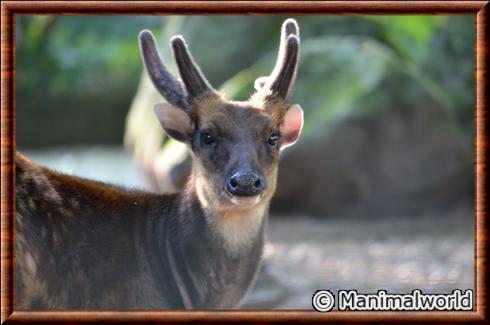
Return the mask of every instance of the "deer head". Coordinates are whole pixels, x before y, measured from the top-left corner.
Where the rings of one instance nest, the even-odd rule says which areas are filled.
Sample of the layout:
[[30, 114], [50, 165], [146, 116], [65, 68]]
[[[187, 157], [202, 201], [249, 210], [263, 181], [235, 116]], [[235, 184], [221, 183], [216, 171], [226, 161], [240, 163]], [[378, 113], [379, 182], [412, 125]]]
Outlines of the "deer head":
[[212, 87], [195, 62], [183, 37], [174, 35], [170, 42], [178, 70], [182, 81], [177, 80], [165, 67], [158, 52], [154, 38], [150, 31], [145, 30], [140, 33], [139, 38], [142, 57], [148, 73], [154, 85], [168, 103], [156, 104], [154, 110], [163, 128], [169, 136], [188, 145], [193, 155], [193, 169], [191, 181], [202, 205], [215, 211], [256, 206], [262, 203], [268, 203], [275, 190], [279, 157], [282, 150], [296, 142], [301, 132], [303, 121], [303, 113], [299, 105], [289, 105], [288, 100], [291, 93], [296, 75], [299, 49], [299, 28], [294, 19], [288, 19], [283, 24], [277, 62], [270, 76], [258, 78], [255, 83], [256, 93], [247, 101], [237, 101], [227, 100]]

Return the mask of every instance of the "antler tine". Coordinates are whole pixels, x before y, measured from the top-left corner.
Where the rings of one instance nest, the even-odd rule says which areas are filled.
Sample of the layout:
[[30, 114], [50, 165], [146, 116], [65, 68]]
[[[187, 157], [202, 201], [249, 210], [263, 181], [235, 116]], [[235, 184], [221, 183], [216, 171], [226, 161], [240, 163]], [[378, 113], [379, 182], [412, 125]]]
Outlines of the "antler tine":
[[270, 79], [271, 83], [266, 85], [265, 87], [270, 89], [272, 93], [281, 98], [286, 100], [289, 96], [296, 76], [298, 56], [299, 46], [299, 39], [295, 36], [288, 36], [286, 50], [284, 54], [284, 58], [281, 65], [277, 75], [273, 74]]
[[171, 42], [174, 56], [181, 78], [185, 85], [191, 102], [196, 99], [206, 95], [215, 94], [216, 92], [204, 76], [200, 69], [195, 62], [186, 44], [185, 39], [180, 35], [172, 37]]
[[[280, 44], [279, 53], [278, 57], [283, 57], [285, 53], [286, 47], [286, 43], [287, 39], [290, 35], [294, 35], [298, 37], [299, 39], [299, 28], [297, 23], [294, 19], [290, 18], [287, 18], [289, 19], [285, 20], [282, 26], [281, 31], [281, 37]], [[276, 65], [275, 69], [278, 68]]]
[[277, 62], [270, 76], [264, 86], [264, 89], [270, 90], [273, 96], [277, 96], [286, 100], [289, 96], [296, 76], [299, 46], [299, 28], [295, 20], [291, 18], [289, 18], [282, 24], [281, 39]]
[[185, 110], [189, 111], [190, 107], [184, 90], [181, 83], [171, 74], [168, 71], [163, 64], [161, 57], [158, 51], [154, 37], [149, 30], [143, 30], [139, 35], [139, 41], [142, 58], [148, 73], [153, 83], [157, 89], [169, 103]]

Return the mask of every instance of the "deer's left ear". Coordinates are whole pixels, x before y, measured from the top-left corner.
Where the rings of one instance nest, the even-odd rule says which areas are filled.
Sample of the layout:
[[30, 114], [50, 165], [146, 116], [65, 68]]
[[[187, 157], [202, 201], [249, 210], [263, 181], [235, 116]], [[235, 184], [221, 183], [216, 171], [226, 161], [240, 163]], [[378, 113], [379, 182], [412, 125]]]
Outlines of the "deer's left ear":
[[294, 144], [298, 139], [302, 129], [303, 125], [303, 111], [299, 105], [295, 104], [290, 107], [286, 112], [282, 125], [280, 126], [281, 140], [280, 151]]
[[163, 128], [168, 135], [178, 141], [185, 142], [190, 142], [194, 131], [194, 124], [187, 113], [182, 109], [167, 103], [157, 103], [154, 108], [154, 110]]

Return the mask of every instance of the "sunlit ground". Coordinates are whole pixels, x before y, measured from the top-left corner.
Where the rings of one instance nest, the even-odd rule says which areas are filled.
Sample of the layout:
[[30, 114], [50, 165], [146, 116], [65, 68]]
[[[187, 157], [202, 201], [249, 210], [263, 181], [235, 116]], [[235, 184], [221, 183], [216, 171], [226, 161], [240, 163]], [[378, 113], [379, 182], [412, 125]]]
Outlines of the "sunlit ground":
[[435, 220], [430, 217], [412, 219], [408, 216], [378, 219], [374, 221], [366, 220], [321, 220], [300, 216], [293, 218], [280, 218], [276, 216], [271, 218], [268, 230], [268, 242], [265, 247], [264, 266], [256, 288], [244, 303], [244, 307], [261, 308], [311, 308], [311, 299], [314, 292], [319, 289], [327, 289], [333, 292], [344, 289], [354, 289], [361, 293], [375, 293], [382, 288], [391, 293], [409, 293], [415, 289], [433, 293], [450, 293], [454, 289], [474, 289], [473, 260], [473, 228], [471, 220], [452, 216], [445, 220], [439, 217]]
[[[267, 232], [268, 239], [265, 249], [263, 265], [255, 287], [243, 301], [242, 307], [264, 309], [277, 308], [300, 309], [311, 309], [311, 298], [316, 289], [328, 289], [334, 292], [341, 289], [355, 289], [362, 293], [373, 293], [383, 288], [392, 293], [408, 293], [417, 288], [424, 292], [447, 293], [455, 289], [474, 289], [474, 277], [473, 212], [470, 207], [462, 207], [445, 215], [428, 215], [415, 217], [408, 215], [398, 215], [386, 218], [344, 219], [340, 216], [326, 216], [322, 219], [299, 215], [295, 217], [271, 216]], [[128, 154], [118, 147], [93, 147], [89, 148], [74, 148], [44, 151], [23, 151], [28, 157], [41, 164], [69, 173], [131, 187], [144, 188], [144, 180]]]

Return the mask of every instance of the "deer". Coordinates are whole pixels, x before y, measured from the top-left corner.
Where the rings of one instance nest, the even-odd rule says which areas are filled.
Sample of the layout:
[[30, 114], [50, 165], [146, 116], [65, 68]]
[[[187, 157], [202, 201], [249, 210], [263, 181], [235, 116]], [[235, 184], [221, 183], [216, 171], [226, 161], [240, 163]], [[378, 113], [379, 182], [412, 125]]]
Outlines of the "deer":
[[221, 309], [236, 308], [255, 281], [262, 255], [270, 202], [276, 188], [279, 158], [283, 150], [297, 142], [303, 126], [303, 112], [299, 105], [288, 103], [296, 76], [299, 52], [299, 27], [294, 19], [287, 19], [282, 26], [277, 62], [270, 75], [256, 79], [255, 91], [247, 101], [228, 100], [211, 86], [192, 56], [182, 35], [172, 36], [170, 43], [181, 81], [170, 73], [163, 63], [151, 31], [144, 30], [139, 33], [139, 46], [143, 63], [154, 86], [166, 101], [153, 106], [156, 116], [168, 136], [187, 145], [193, 158], [192, 172], [183, 191], [171, 194], [159, 194], [124, 188], [61, 173], [36, 164], [17, 151], [15, 161], [16, 198], [15, 239], [15, 304], [18, 309]]

